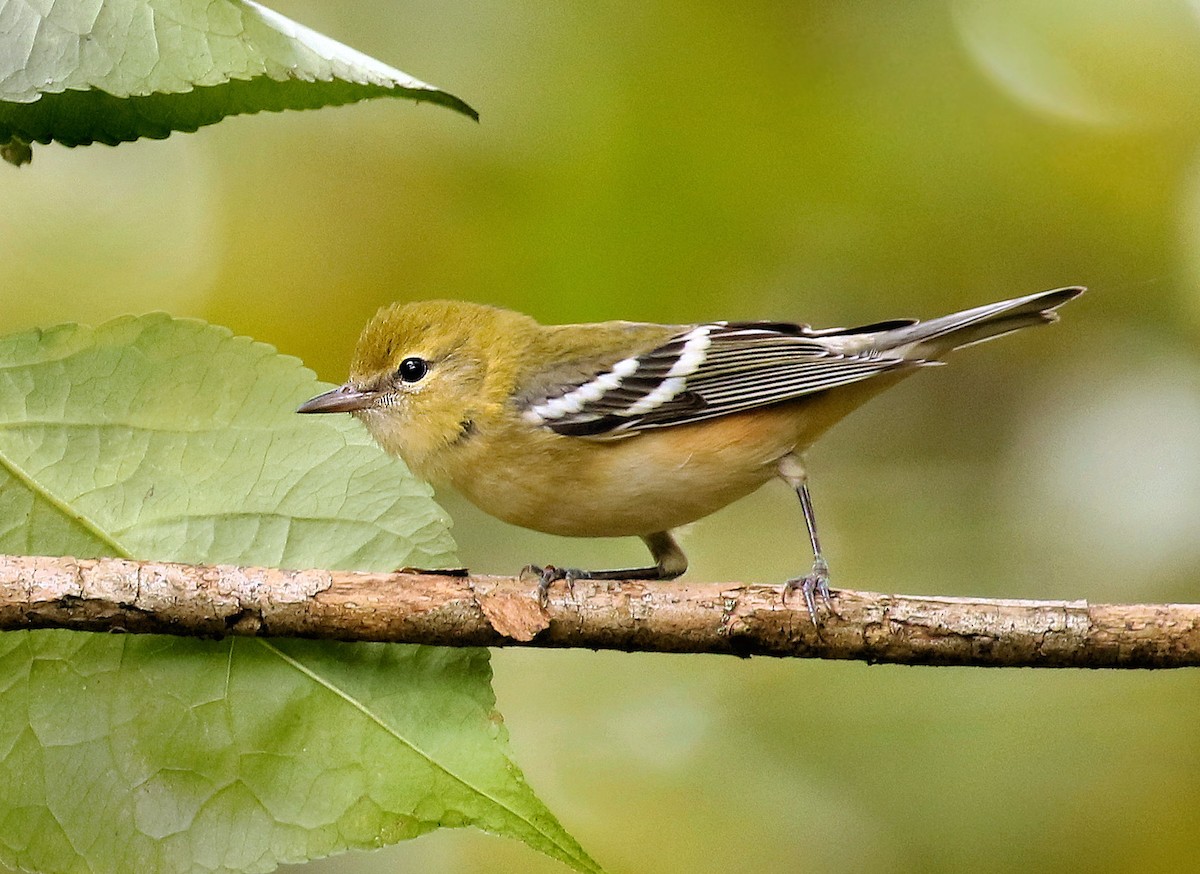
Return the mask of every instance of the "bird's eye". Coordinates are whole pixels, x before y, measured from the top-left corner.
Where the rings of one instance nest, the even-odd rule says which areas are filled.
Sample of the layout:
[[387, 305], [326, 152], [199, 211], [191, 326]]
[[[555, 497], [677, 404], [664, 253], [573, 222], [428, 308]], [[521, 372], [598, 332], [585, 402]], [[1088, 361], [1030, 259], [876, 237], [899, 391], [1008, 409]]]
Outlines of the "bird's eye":
[[420, 380], [428, 373], [428, 365], [426, 361], [419, 357], [409, 357], [402, 360], [397, 371], [397, 375], [402, 381], [412, 383]]

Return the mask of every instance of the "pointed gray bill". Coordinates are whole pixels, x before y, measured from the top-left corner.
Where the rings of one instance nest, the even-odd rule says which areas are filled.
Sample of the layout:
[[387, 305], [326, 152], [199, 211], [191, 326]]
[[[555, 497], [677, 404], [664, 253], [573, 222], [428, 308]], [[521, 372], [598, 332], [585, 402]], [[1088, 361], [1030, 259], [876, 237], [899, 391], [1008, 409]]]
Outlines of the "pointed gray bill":
[[326, 413], [351, 412], [368, 408], [373, 405], [378, 396], [378, 392], [364, 391], [347, 384], [312, 398], [297, 407], [296, 413]]

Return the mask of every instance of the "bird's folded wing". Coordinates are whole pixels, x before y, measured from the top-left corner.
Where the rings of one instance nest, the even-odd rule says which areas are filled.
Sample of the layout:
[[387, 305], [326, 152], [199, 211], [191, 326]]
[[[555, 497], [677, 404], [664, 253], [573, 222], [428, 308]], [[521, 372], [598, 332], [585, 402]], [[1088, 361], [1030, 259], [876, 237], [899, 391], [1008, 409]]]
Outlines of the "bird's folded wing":
[[[572, 384], [557, 386], [553, 393], [527, 399], [524, 414], [527, 420], [568, 436], [615, 437], [639, 430], [684, 424], [767, 406], [856, 382], [897, 367], [921, 363], [869, 349], [851, 355], [836, 351], [846, 345], [836, 340], [852, 332], [840, 329], [814, 331], [803, 325], [768, 323], [736, 323], [716, 322], [681, 331], [665, 343], [641, 355], [620, 360], [604, 370]], [[901, 324], [894, 321], [851, 331], [869, 333]]]

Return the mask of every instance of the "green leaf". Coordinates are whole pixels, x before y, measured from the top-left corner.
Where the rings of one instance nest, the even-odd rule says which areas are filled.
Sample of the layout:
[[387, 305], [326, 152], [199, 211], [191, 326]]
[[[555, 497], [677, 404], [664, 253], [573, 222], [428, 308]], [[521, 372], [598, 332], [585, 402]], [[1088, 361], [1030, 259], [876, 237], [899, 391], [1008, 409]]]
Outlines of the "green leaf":
[[[44, 631], [0, 634], [0, 859], [1, 863], [44, 872], [121, 872], [260, 871], [354, 847], [375, 847], [444, 826], [469, 825], [515, 837], [581, 871], [599, 870], [530, 791], [508, 753], [507, 735], [494, 704], [486, 650], [246, 639], [216, 641]], [[454, 563], [445, 514], [400, 462], [385, 457], [350, 417], [296, 417], [295, 405], [323, 388], [299, 362], [222, 328], [158, 315], [119, 319], [95, 329], [72, 325], [0, 338], [0, 551], [370, 569]]]
[[96, 329], [73, 325], [17, 334], [0, 340], [0, 550], [13, 553], [99, 555], [192, 562], [265, 564], [274, 566], [391, 569], [397, 560], [419, 567], [454, 562], [446, 515], [431, 499], [431, 489], [375, 448], [365, 429], [348, 417], [303, 417], [293, 414], [297, 403], [321, 387], [297, 359], [278, 355], [271, 347], [203, 323], [158, 315], [114, 320]]
[[323, 107], [383, 96], [434, 102], [477, 119], [475, 111], [460, 99], [247, 0], [56, 0], [46, 3], [0, 0], [0, 141], [114, 144], [143, 137], [162, 138], [174, 131], [192, 131], [233, 114]]

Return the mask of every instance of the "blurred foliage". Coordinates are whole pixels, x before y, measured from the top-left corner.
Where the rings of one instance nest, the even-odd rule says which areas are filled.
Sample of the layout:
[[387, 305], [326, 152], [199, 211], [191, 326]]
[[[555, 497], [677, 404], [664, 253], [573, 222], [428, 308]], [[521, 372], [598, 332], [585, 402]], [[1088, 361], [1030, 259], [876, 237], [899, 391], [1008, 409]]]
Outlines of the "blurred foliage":
[[[109, 149], [41, 149], [33, 165], [2, 174], [3, 330], [156, 308], [205, 317], [301, 356], [327, 380], [343, 379], [358, 328], [384, 302], [446, 295], [516, 307], [546, 320], [792, 318], [822, 325], [931, 314], [1076, 281], [1092, 288], [1055, 326], [966, 351], [860, 410], [810, 453], [813, 489], [836, 585], [899, 591], [1143, 601], [1196, 600], [1200, 566], [1200, 164], [1200, 17], [1189, 2], [1054, 2], [468, 4], [279, 2], [280, 12], [462, 95], [482, 114], [479, 127], [434, 108], [386, 104], [231, 120], [196, 135]], [[599, 862], [614, 871], [1188, 870], [1200, 824], [1198, 690], [1193, 674], [998, 672], [609, 654], [497, 651], [496, 688], [520, 763], [539, 795]], [[784, 487], [774, 485], [694, 526], [686, 538], [694, 578], [778, 580], [808, 565], [799, 509]], [[462, 559], [480, 571], [510, 571], [529, 561], [612, 567], [644, 558], [638, 542], [563, 540], [512, 529], [447, 496]], [[561, 869], [513, 843], [455, 834], [431, 836], [394, 850], [312, 864], [312, 872], [547, 872]]]

